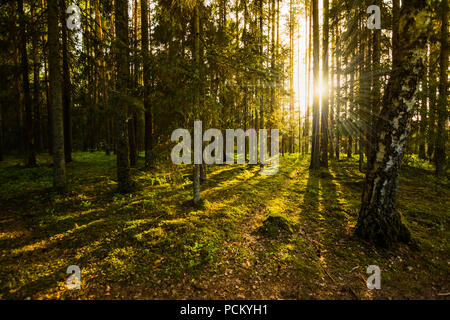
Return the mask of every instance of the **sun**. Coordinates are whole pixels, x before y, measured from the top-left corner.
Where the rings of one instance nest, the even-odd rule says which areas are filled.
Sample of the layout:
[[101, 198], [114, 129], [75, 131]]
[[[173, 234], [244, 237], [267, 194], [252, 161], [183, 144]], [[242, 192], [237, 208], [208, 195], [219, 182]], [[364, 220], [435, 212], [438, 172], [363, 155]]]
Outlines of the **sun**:
[[323, 83], [319, 83], [319, 85], [316, 91], [316, 94], [320, 97], [321, 97], [324, 91], [324, 87]]
[[315, 91], [315, 94], [320, 97], [322, 97], [324, 93], [325, 93], [328, 86], [324, 83], [325, 82], [320, 81], [318, 86]]

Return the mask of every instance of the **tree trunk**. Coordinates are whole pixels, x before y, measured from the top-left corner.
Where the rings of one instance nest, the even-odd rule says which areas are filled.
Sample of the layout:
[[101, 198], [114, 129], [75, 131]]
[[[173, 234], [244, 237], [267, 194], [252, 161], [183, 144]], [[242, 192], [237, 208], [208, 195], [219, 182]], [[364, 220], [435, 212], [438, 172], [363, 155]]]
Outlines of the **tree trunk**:
[[426, 73], [423, 77], [422, 84], [421, 97], [419, 113], [420, 113], [419, 132], [418, 131], [419, 139], [419, 159], [426, 159], [426, 145], [427, 119], [427, 95], [428, 97], [427, 88], [428, 86]]
[[310, 129], [310, 124], [309, 120], [310, 112], [310, 79], [311, 59], [312, 37], [312, 0], [307, 0], [309, 1], [307, 5], [309, 9], [308, 11], [309, 23], [308, 39], [307, 54], [307, 65], [306, 69], [307, 77], [307, 81], [306, 88], [307, 86], [306, 99], [305, 123], [304, 131], [305, 143], [305, 154], [309, 153]]
[[335, 62], [333, 54], [335, 51], [336, 37], [335, 30], [332, 26], [330, 31], [331, 35], [331, 45], [329, 55], [330, 62], [329, 71], [329, 115], [329, 126], [328, 130], [329, 134], [329, 142], [328, 151], [330, 159], [333, 160], [334, 158], [334, 148], [335, 136], [334, 138], [335, 130], [335, 107], [336, 103], [335, 84], [335, 73], [336, 67], [334, 63]]
[[359, 41], [359, 72], [358, 76], [359, 78], [358, 106], [358, 118], [356, 127], [358, 132], [358, 139], [359, 171], [362, 172], [362, 168], [364, 159], [363, 152], [363, 111], [365, 108], [365, 100], [363, 97], [367, 89], [366, 84], [367, 82], [366, 77], [367, 71], [365, 68], [366, 59], [366, 34], [363, 30], [367, 27], [363, 25], [362, 19], [358, 19], [359, 31], [358, 35]]
[[[198, 116], [199, 112], [200, 100], [200, 85], [199, 81], [200, 69], [200, 28], [199, 9], [200, 3], [196, 3], [194, 11], [194, 28], [195, 32], [194, 43], [194, 56], [197, 75], [196, 79], [197, 79], [196, 87], [194, 95], [195, 95], [194, 108], [194, 115]], [[193, 203], [196, 204], [201, 201], [200, 190], [200, 164], [193, 164]]]
[[410, 234], [407, 228], [402, 224], [400, 215], [395, 209], [398, 186], [398, 177], [406, 140], [410, 129], [409, 124], [413, 116], [418, 82], [424, 70], [425, 49], [430, 28], [430, 18], [429, 9], [422, 0], [411, 0], [404, 3], [400, 13], [400, 21], [404, 22], [399, 25], [399, 32], [402, 36], [402, 40], [398, 44], [398, 49], [397, 63], [393, 65], [390, 79], [383, 97], [381, 116], [385, 119], [379, 119], [377, 125], [376, 151], [371, 157], [362, 196], [362, 203], [355, 232], [356, 235], [377, 245], [390, 248], [397, 241], [410, 241]]
[[[18, 152], [25, 155], [24, 159], [25, 165], [27, 161], [26, 156], [26, 137], [24, 137], [25, 130], [23, 122], [23, 112], [22, 108], [23, 102], [23, 93], [21, 89], [23, 81], [21, 81], [21, 74], [19, 73], [23, 68], [21, 67], [20, 54], [21, 39], [20, 24], [20, 14], [19, 17], [19, 21], [17, 21], [18, 14], [17, 1], [11, 3], [9, 14], [12, 18], [12, 25], [14, 26], [11, 30], [11, 39], [13, 39], [12, 46], [13, 44], [13, 63], [14, 67], [18, 72], [13, 76], [14, 98], [18, 103], [16, 104], [15, 109], [16, 110], [15, 115], [16, 128], [14, 131], [14, 142], [18, 147]], [[19, 24], [19, 28], [15, 28], [17, 24]]]
[[442, 0], [442, 6], [440, 11], [441, 17], [441, 44], [440, 59], [439, 92], [439, 97], [437, 113], [437, 122], [436, 145], [435, 150], [436, 172], [437, 175], [444, 175], [446, 171], [446, 150], [445, 150], [447, 139], [447, 134], [446, 125], [448, 118], [447, 112], [448, 104], [448, 73], [447, 75], [448, 69], [448, 0]]
[[95, 32], [96, 38], [95, 53], [99, 71], [97, 73], [97, 101], [102, 107], [104, 114], [103, 121], [104, 125], [105, 139], [104, 147], [106, 155], [109, 155], [110, 149], [110, 145], [109, 141], [110, 137], [109, 126], [109, 118], [110, 116], [107, 110], [107, 99], [106, 82], [105, 57], [103, 47], [103, 40], [102, 17], [100, 9], [100, 0], [95, 0]]
[[[347, 158], [351, 158], [352, 156], [353, 136], [353, 126], [352, 128], [353, 123], [352, 123], [354, 103], [354, 90], [355, 72], [355, 68], [352, 66], [352, 70], [350, 70], [350, 82], [348, 88], [349, 86], [349, 103], [347, 113], [347, 129], [348, 133], [347, 150]], [[352, 65], [353, 65], [354, 55], [353, 53], [350, 60], [350, 65]]]
[[[137, 58], [137, 40], [138, 20], [137, 7], [138, 1], [134, 0], [132, 5], [133, 9], [132, 18], [132, 27], [131, 29], [132, 47], [133, 45], [132, 54], [131, 68], [132, 72], [132, 90], [136, 90], [138, 83], [138, 78], [139, 62]], [[137, 122], [137, 111], [133, 110], [131, 113], [131, 117], [128, 122], [129, 138], [130, 164], [131, 167], [136, 167], [138, 158], [138, 145]]]
[[329, 0], [323, 0], [323, 6], [324, 10], [323, 19], [323, 23], [322, 62], [322, 80], [323, 84], [322, 101], [321, 124], [321, 166], [328, 167], [328, 129], [329, 107], [329, 90], [328, 81], [329, 77], [328, 64], [328, 53], [329, 31], [329, 24], [328, 20], [329, 12]]
[[[41, 95], [40, 86], [40, 58], [38, 54], [39, 47], [39, 32], [34, 31], [32, 35], [32, 45], [33, 51], [32, 55], [33, 61], [33, 92], [34, 122], [34, 141], [35, 151], [40, 152], [42, 149], [42, 145], [43, 141], [42, 137], [41, 120], [40, 93]], [[38, 21], [36, 17], [36, 6], [34, 2], [31, 5], [33, 23], [37, 23]]]
[[63, 111], [64, 133], [64, 140], [65, 162], [67, 163], [72, 161], [72, 121], [71, 108], [72, 104], [71, 99], [71, 84], [69, 64], [68, 40], [67, 35], [67, 31], [65, 19], [65, 12], [66, 8], [64, 0], [62, 0], [61, 13], [60, 17], [62, 25], [62, 68], [63, 74], [62, 93]]
[[129, 141], [129, 148], [130, 156], [129, 154], [130, 162], [130, 166], [134, 168], [137, 164], [137, 155], [136, 134], [136, 116], [135, 112], [132, 112], [132, 114], [127, 124]]
[[49, 70], [50, 92], [49, 92], [52, 117], [52, 140], [53, 162], [53, 170], [54, 174], [53, 179], [53, 187], [59, 192], [65, 192], [67, 189], [65, 169], [64, 146], [63, 119], [63, 112], [61, 90], [61, 77], [60, 60], [58, 14], [58, 10], [59, 0], [48, 0], [48, 26]]
[[[0, 99], [0, 161], [3, 161], [4, 157], [5, 148], [4, 145], [6, 133], [5, 122], [5, 114], [6, 104], [3, 98], [1, 101]], [[6, 77], [1, 77], [0, 80], [0, 88], [5, 88], [6, 86]]]
[[[271, 28], [271, 59], [270, 66], [271, 74], [270, 79], [271, 83], [270, 84], [270, 116], [271, 118], [269, 124], [269, 128], [273, 128], [274, 123], [273, 119], [275, 110], [275, 93], [276, 95], [275, 88], [276, 81], [275, 74], [275, 64], [277, 57], [276, 58], [275, 41], [275, 27], [276, 29], [275, 21], [276, 11], [275, 4], [275, 0], [271, 0], [271, 10], [270, 14]], [[247, 101], [244, 102], [247, 103]], [[245, 88], [244, 89], [246, 92]]]
[[[128, 0], [115, 0], [115, 14], [116, 46], [116, 56], [117, 72], [116, 89], [119, 95], [128, 95], [129, 76], [128, 53]], [[119, 102], [116, 119], [117, 149], [117, 168], [118, 190], [121, 193], [129, 193], [132, 189], [132, 184], [130, 174], [129, 153], [127, 123], [127, 112], [126, 99], [119, 99]]]
[[[47, 144], [49, 155], [53, 155], [53, 148], [52, 135], [53, 131], [52, 126], [52, 109], [50, 103], [50, 90], [49, 86], [48, 67], [48, 59], [47, 57], [48, 47], [46, 43], [48, 39], [44, 33], [42, 36], [42, 51], [44, 66], [44, 73], [45, 93], [46, 97], [47, 119], [47, 129], [46, 134], [47, 140]], [[42, 10], [45, 11], [45, 5], [43, 1], [42, 6]]]
[[[376, 133], [375, 131], [376, 123], [380, 110], [381, 83], [379, 73], [380, 75], [380, 63], [381, 41], [381, 30], [377, 29], [370, 31], [373, 33], [372, 44], [372, 64], [371, 66], [372, 70], [371, 79], [372, 83], [371, 98], [371, 111], [370, 127], [367, 133], [368, 137], [368, 147], [367, 158], [374, 152], [376, 140], [375, 142]], [[378, 0], [374, 3], [381, 7], [382, 2]]]
[[320, 123], [319, 124], [320, 109], [319, 111], [320, 98], [318, 92], [320, 78], [319, 80], [320, 65], [319, 67], [320, 60], [319, 51], [319, 15], [318, 0], [312, 0], [313, 6], [312, 10], [313, 22], [313, 84], [314, 82], [313, 91], [313, 113], [312, 142], [311, 159], [310, 168], [313, 169], [318, 168], [320, 165], [319, 135]]
[[[259, 48], [259, 66], [262, 70], [263, 68], [263, 0], [259, 0], [259, 43], [260, 41]], [[260, 106], [260, 129], [264, 129], [264, 88], [265, 86], [263, 76], [264, 78], [264, 74], [259, 77], [259, 84]], [[260, 165], [263, 166], [262, 162]]]
[[205, 182], [207, 179], [207, 167], [205, 163], [203, 162], [200, 166], [200, 180], [201, 182]]
[[153, 135], [152, 133], [153, 129], [153, 125], [152, 108], [149, 95], [150, 93], [150, 72], [149, 49], [149, 35], [148, 12], [148, 0], [141, 0], [141, 35], [142, 47], [143, 73], [144, 96], [143, 98], [144, 102], [145, 116], [145, 135], [144, 139], [145, 151], [145, 167], [147, 168], [151, 167], [153, 159], [152, 157]]
[[[341, 117], [341, 108], [340, 110], [341, 104], [341, 86], [340, 88], [341, 83], [340, 79], [341, 79], [341, 49], [340, 41], [337, 40], [336, 47], [335, 57], [336, 63], [336, 91], [335, 89], [336, 97], [336, 137], [335, 148], [336, 160], [339, 160], [340, 154], [340, 139]], [[339, 30], [337, 24], [336, 29], [336, 39], [340, 38], [339, 37]]]
[[[3, 161], [4, 157], [4, 144], [5, 136], [4, 131], [5, 133], [4, 118], [4, 108], [5, 110], [4, 102], [2, 101], [0, 101], [0, 161]], [[3, 81], [3, 79], [0, 79], [0, 81]]]
[[289, 81], [289, 140], [288, 147], [289, 153], [293, 153], [294, 139], [294, 128], [293, 130], [294, 122], [294, 97], [295, 99], [294, 84], [294, 23], [293, 0], [290, 0], [289, 5], [290, 6], [289, 11], [289, 67], [288, 71]]
[[[436, 140], [436, 124], [437, 102], [437, 96], [436, 92], [437, 90], [437, 81], [430, 81], [429, 86], [429, 107], [428, 111], [429, 115], [429, 120], [427, 136], [427, 142], [428, 146], [427, 153], [428, 159], [433, 160], [434, 158], [434, 151]], [[430, 65], [429, 68], [429, 79], [437, 79], [436, 68]]]
[[[298, 115], [298, 132], [299, 136], [298, 137], [299, 153], [299, 157], [301, 157], [303, 147], [302, 144], [302, 111], [300, 98], [301, 92], [301, 81], [298, 81], [297, 87], [298, 91], [299, 100]], [[298, 77], [300, 77], [301, 71], [301, 64], [300, 60], [301, 52], [301, 47], [300, 43], [301, 39], [301, 25], [299, 21], [298, 26], [298, 44], [297, 51], [298, 59], [298, 63], [297, 67]], [[269, 144], [270, 146], [270, 141]]]
[[36, 167], [36, 155], [34, 147], [34, 140], [32, 108], [32, 104], [28, 71], [29, 68], [27, 50], [27, 40], [23, 4], [23, 0], [18, 0], [18, 8], [20, 31], [20, 49], [21, 61], [22, 81], [22, 85], [24, 97], [23, 101], [25, 106], [25, 129], [24, 136], [26, 141], [25, 150], [25, 166], [30, 167]]

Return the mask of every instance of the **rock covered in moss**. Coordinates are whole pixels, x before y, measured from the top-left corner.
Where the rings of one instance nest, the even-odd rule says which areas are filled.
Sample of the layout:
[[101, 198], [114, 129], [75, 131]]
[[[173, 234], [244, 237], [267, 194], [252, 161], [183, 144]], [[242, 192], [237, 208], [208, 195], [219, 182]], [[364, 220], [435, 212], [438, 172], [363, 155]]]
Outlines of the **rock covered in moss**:
[[280, 215], [269, 215], [264, 221], [262, 226], [258, 228], [258, 232], [267, 237], [272, 238], [277, 238], [281, 236], [291, 235], [293, 231], [289, 221], [284, 217]]

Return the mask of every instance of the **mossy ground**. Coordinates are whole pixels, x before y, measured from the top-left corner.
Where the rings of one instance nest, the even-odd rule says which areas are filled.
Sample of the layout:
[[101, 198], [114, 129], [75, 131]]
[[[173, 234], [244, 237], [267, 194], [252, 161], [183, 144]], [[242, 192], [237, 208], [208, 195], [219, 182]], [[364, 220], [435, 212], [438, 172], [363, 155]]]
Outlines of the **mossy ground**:
[[[71, 193], [61, 196], [51, 192], [51, 162], [49, 157], [39, 156], [39, 167], [30, 169], [18, 166], [19, 160], [10, 158], [0, 163], [0, 299], [155, 299], [306, 299], [310, 298], [361, 299], [449, 298], [450, 249], [449, 245], [450, 203], [448, 179], [437, 179], [426, 166], [404, 166], [401, 173], [398, 208], [418, 244], [417, 250], [401, 244], [390, 250], [378, 249], [353, 237], [352, 232], [356, 222], [364, 175], [359, 172], [356, 158], [332, 162], [328, 170], [309, 171], [307, 156], [292, 155], [281, 157], [280, 170], [275, 176], [260, 176], [258, 166], [209, 166], [208, 179], [202, 186], [202, 207], [191, 206], [192, 183], [188, 178], [190, 167], [155, 168], [152, 172], [131, 169], [138, 188], [134, 193], [127, 195], [115, 194], [115, 157], [97, 153], [74, 153], [74, 162], [66, 165]], [[286, 236], [273, 239], [256, 232], [268, 215], [283, 216], [294, 231]], [[78, 265], [82, 272], [81, 290], [68, 290], [65, 285], [68, 265]], [[365, 282], [367, 265], [379, 265], [381, 272], [381, 290], [368, 290]]]

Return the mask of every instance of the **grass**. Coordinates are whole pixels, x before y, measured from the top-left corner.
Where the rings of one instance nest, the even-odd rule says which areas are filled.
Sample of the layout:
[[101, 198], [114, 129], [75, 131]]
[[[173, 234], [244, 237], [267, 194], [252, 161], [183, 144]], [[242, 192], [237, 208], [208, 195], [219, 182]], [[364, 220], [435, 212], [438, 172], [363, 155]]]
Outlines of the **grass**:
[[[356, 222], [364, 175], [358, 171], [357, 159], [333, 160], [328, 170], [308, 171], [308, 156], [289, 155], [282, 157], [278, 174], [271, 176], [260, 176], [258, 166], [223, 165], [209, 167], [208, 179], [202, 186], [203, 207], [190, 206], [192, 184], [188, 177], [191, 171], [189, 167], [156, 168], [153, 172], [131, 169], [138, 188], [132, 195], [115, 194], [115, 158], [101, 153], [74, 153], [74, 162], [66, 166], [71, 193], [61, 196], [51, 192], [51, 159], [45, 156], [38, 157], [39, 167], [30, 169], [20, 167], [18, 159], [8, 158], [0, 164], [0, 299], [186, 299], [325, 299], [409, 299], [448, 298], [450, 261], [449, 252], [449, 184], [447, 179], [437, 179], [423, 163], [418, 166], [410, 161], [402, 170], [398, 203], [397, 207], [418, 243], [416, 250], [400, 245], [388, 251], [376, 248], [352, 237], [352, 230]], [[290, 224], [292, 232], [277, 238], [266, 237], [258, 231], [268, 216], [281, 217]], [[376, 264], [381, 268], [381, 290], [368, 290], [365, 283], [367, 265]], [[67, 269], [71, 264], [81, 267], [81, 290], [66, 289]]]

